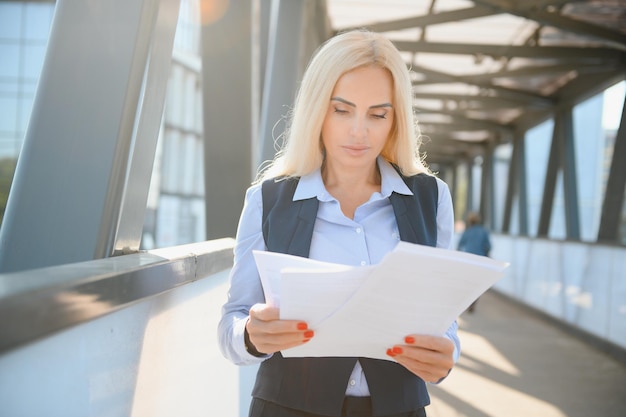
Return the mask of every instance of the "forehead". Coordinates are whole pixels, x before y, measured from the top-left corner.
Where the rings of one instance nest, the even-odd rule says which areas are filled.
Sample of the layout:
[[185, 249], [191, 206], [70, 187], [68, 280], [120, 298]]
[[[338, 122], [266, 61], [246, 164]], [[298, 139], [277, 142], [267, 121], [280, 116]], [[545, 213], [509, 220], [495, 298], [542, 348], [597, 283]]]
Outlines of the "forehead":
[[393, 94], [393, 80], [391, 74], [387, 69], [375, 66], [367, 66], [354, 69], [343, 74], [336, 82], [333, 92], [333, 96], [339, 96], [343, 98], [355, 100], [359, 98], [370, 100], [379, 100], [391, 102]]

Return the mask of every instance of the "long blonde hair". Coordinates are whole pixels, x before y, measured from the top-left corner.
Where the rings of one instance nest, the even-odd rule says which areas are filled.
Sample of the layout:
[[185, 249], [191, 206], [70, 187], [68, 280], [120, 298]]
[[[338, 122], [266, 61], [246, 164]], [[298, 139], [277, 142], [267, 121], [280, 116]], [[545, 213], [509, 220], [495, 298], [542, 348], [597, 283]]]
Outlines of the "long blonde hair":
[[353, 30], [333, 36], [321, 46], [314, 55], [305, 72], [296, 98], [290, 121], [283, 135], [285, 142], [272, 162], [260, 171], [257, 182], [278, 176], [297, 177], [306, 175], [321, 167], [324, 156], [323, 146], [321, 140], [321, 130], [335, 84], [342, 75], [354, 69], [365, 66], [376, 66], [387, 69], [392, 76], [394, 87], [393, 99], [394, 113], [394, 122], [387, 142], [381, 154], [386, 160], [396, 165], [404, 175], [410, 176], [419, 173], [430, 173], [418, 152], [421, 144], [420, 133], [413, 112], [412, 89], [409, 71], [398, 50], [390, 41], [380, 34], [364, 30]]

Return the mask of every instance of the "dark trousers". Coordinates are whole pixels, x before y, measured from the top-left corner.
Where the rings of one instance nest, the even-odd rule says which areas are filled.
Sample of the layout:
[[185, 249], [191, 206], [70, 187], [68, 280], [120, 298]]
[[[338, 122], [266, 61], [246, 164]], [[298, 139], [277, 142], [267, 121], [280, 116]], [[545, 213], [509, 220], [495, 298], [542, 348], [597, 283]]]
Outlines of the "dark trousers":
[[[301, 410], [287, 408], [280, 405], [257, 398], [253, 398], [250, 407], [249, 417], [329, 417], [316, 414], [312, 414]], [[372, 417], [371, 401], [369, 397], [346, 397], [343, 406], [341, 417]], [[425, 408], [406, 413], [390, 415], [383, 417], [426, 417]]]

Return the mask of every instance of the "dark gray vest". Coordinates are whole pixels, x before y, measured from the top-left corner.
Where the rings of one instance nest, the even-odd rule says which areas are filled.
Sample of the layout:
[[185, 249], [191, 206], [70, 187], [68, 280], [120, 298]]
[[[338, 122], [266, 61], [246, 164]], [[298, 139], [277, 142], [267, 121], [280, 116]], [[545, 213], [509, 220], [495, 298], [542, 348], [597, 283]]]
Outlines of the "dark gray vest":
[[[325, 357], [321, 358], [283, 358], [279, 352], [260, 365], [252, 395], [291, 408], [303, 410], [311, 413], [332, 416], [340, 416], [348, 380], [357, 360], [361, 363], [368, 382], [374, 415], [386, 415], [411, 411], [428, 405], [430, 401], [424, 381], [395, 362], [366, 358]], [[308, 257], [318, 206], [318, 198], [296, 201], [292, 200], [299, 179], [287, 179], [277, 182], [270, 180], [262, 183], [263, 207], [263, 233], [268, 250], [300, 256]], [[438, 198], [438, 190], [435, 178], [424, 174], [411, 177], [402, 177], [415, 196], [407, 196], [395, 193], [390, 196], [400, 235], [401, 240], [431, 246], [436, 246], [437, 226], [436, 218]]]

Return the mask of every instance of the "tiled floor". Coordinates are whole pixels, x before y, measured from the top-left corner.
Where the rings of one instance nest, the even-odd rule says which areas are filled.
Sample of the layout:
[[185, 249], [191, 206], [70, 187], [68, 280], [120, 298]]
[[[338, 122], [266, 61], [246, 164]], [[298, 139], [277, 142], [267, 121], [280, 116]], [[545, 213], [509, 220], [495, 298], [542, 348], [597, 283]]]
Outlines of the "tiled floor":
[[428, 417], [626, 417], [626, 364], [616, 360], [543, 320], [537, 315], [497, 294], [489, 292], [482, 296], [475, 311], [471, 314], [466, 312], [459, 320], [462, 349], [461, 359], [447, 379], [438, 386], [429, 386], [432, 404], [427, 409]]

